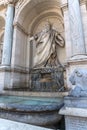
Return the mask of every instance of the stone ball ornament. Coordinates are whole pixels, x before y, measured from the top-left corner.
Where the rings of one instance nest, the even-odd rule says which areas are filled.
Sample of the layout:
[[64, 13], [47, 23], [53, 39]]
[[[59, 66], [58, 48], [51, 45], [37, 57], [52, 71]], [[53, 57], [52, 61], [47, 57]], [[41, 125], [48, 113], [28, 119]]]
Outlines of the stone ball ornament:
[[70, 96], [79, 97], [83, 97], [87, 96], [87, 69], [80, 68], [76, 68], [72, 73], [70, 76], [69, 80], [71, 83], [73, 87], [74, 85], [74, 89], [71, 89], [70, 93], [69, 94]]

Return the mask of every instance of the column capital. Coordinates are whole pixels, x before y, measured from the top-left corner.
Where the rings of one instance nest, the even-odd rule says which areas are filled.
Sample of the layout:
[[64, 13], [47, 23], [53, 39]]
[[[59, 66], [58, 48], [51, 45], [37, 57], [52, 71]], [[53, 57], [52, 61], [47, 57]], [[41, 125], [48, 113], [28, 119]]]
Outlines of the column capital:
[[13, 4], [13, 5], [19, 1], [17, 0], [7, 0], [8, 2], [8, 4]]

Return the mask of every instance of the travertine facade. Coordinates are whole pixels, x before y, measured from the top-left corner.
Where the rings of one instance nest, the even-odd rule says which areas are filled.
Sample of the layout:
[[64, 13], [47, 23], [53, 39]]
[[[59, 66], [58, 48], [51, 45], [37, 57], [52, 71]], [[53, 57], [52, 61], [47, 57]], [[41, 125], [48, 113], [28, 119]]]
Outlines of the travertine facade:
[[29, 71], [30, 69], [33, 65], [33, 61], [35, 54], [35, 45], [34, 45], [29, 42], [29, 38], [33, 35], [39, 32], [43, 29], [49, 19], [56, 29], [61, 33], [65, 40], [65, 47], [63, 48], [57, 47], [57, 54], [61, 63], [65, 65], [66, 69], [67, 85], [67, 87], [71, 87], [70, 86], [68, 82], [68, 77], [72, 70], [77, 66], [79, 66], [87, 68], [87, 56], [86, 58], [87, 50], [87, 4], [86, 0], [33, 0], [0, 0], [0, 61], [2, 58], [2, 62], [0, 68], [0, 88], [4, 88], [23, 87], [28, 87], [29, 85]]

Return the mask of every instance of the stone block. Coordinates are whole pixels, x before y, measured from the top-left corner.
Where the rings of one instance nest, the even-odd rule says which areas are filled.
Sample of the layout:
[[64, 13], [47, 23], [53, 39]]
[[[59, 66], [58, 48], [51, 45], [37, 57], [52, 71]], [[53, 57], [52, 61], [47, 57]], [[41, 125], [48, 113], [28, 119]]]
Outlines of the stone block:
[[76, 97], [66, 97], [64, 101], [64, 105], [65, 104], [63, 108], [61, 109], [59, 113], [66, 116], [65, 117], [66, 130], [87, 130], [87, 97], [78, 97], [80, 98]]
[[77, 117], [73, 117], [69, 116], [71, 117], [67, 116], [65, 117], [66, 119], [66, 130], [87, 130], [87, 118]]

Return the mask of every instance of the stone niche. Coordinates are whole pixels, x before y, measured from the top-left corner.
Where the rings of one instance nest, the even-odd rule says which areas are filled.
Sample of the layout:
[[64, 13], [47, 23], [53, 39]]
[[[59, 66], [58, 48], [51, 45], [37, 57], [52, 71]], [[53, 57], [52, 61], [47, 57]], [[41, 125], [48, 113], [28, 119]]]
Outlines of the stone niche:
[[[60, 19], [56, 17], [52, 17], [48, 16], [48, 19], [47, 18], [47, 17], [41, 20], [40, 23], [36, 24], [34, 22], [35, 26], [33, 30], [32, 28], [30, 31], [32, 34], [33, 35], [29, 36], [28, 43], [28, 49], [26, 59], [23, 55], [25, 54], [25, 51], [23, 52], [21, 47], [25, 47], [26, 44], [22, 44], [24, 45], [22, 46], [20, 46], [22, 54], [21, 53], [21, 58], [16, 57], [18, 58], [15, 60], [19, 62], [19, 59], [22, 60], [20, 62], [24, 67], [24, 63], [22, 63], [26, 60], [28, 61], [29, 59], [29, 64], [27, 61], [26, 66], [30, 68], [30, 72], [28, 73], [26, 72], [24, 76], [28, 75], [29, 74], [29, 78], [27, 81], [26, 78], [24, 84], [22, 82], [24, 80], [21, 80], [21, 84], [19, 83], [17, 86], [17, 83], [15, 83], [15, 79], [16, 79], [18, 83], [18, 80], [20, 78], [14, 78], [16, 77], [16, 73], [15, 75], [13, 74], [14, 81], [13, 82], [15, 86], [12, 88], [15, 90], [25, 90], [41, 92], [57, 92], [63, 90], [64, 90], [64, 71], [65, 71], [63, 67], [62, 66], [58, 67], [61, 62], [61, 66], [62, 65], [64, 64], [65, 56], [65, 39], [64, 41], [64, 45], [61, 49], [61, 46], [57, 45], [55, 45], [55, 50], [57, 55], [58, 61], [59, 59], [59, 64], [55, 65], [57, 66], [48, 65], [52, 67], [45, 66], [47, 67], [42, 67], [33, 68], [35, 55], [36, 55], [36, 43], [31, 41], [30, 42], [30, 38], [32, 39], [36, 35], [40, 34], [40, 32], [45, 29], [48, 23], [48, 21], [47, 20], [49, 19], [49, 22], [53, 25], [53, 29], [59, 32], [59, 33], [64, 39], [64, 31], [63, 24], [58, 20]], [[20, 43], [25, 43], [22, 39], [22, 42]], [[20, 86], [24, 85], [22, 86], [24, 87], [18, 87], [18, 85]], [[21, 35], [23, 39], [23, 37], [21, 34], [20, 37]], [[46, 50], [48, 51], [47, 48]], [[54, 22], [55, 20], [55, 24]], [[34, 26], [33, 24], [32, 26]]]
[[[59, 14], [55, 14], [55, 12], [53, 16], [53, 12], [51, 17], [49, 12], [48, 14], [44, 14], [42, 19], [38, 19], [32, 23], [33, 24], [29, 27], [29, 31], [31, 35], [29, 38], [33, 36], [42, 32], [42, 30], [46, 29], [49, 22], [52, 24], [54, 30], [58, 31], [59, 33], [64, 39], [65, 41], [65, 35], [63, 23], [63, 19], [61, 15]], [[65, 64], [66, 60], [66, 53], [65, 48], [66, 44], [64, 47], [62, 47], [58, 45], [56, 45], [56, 48], [57, 56], [59, 60], [62, 64]], [[34, 58], [36, 54], [36, 44], [34, 43], [30, 43], [30, 42], [29, 40], [30, 47], [29, 58], [30, 63], [31, 61], [30, 66], [31, 67], [32, 67], [34, 62]], [[44, 16], [45, 15], [47, 16]]]
[[[13, 43], [12, 52], [11, 65], [11, 69], [9, 72], [9, 82], [8, 86], [5, 86], [4, 83], [7, 79], [6, 76], [3, 76], [3, 88], [8, 89], [12, 89], [23, 90], [31, 88], [33, 91], [34, 85], [35, 83], [37, 88], [37, 85], [40, 90], [39, 85], [41, 85], [45, 87], [48, 85], [48, 88], [44, 89], [41, 89], [41, 91], [58, 91], [57, 84], [54, 77], [55, 77], [55, 73], [61, 71], [56, 68], [55, 72], [52, 67], [51, 71], [50, 68], [46, 68], [46, 72], [42, 71], [42, 69], [41, 67], [38, 71], [38, 74], [36, 70], [31, 71], [30, 68], [32, 68], [36, 50], [36, 44], [33, 44], [29, 42], [29, 38], [37, 34], [42, 30], [43, 30], [48, 21], [49, 21], [52, 23], [55, 30], [59, 30], [58, 31], [64, 38], [64, 22], [62, 13], [61, 8], [60, 2], [56, 0], [50, 0], [50, 2], [49, 4], [49, 0], [43, 0], [41, 1], [37, 0], [25, 1], [27, 0], [23, 1], [25, 2], [19, 1], [18, 5], [16, 5], [15, 9], [14, 26]], [[62, 64], [64, 63], [66, 58], [65, 48], [66, 47], [62, 48], [59, 46], [57, 46], [57, 55], [59, 59], [59, 60]], [[34, 84], [34, 81], [37, 76], [38, 83], [38, 85], [36, 81]], [[50, 87], [52, 82], [56, 82], [51, 85], [55, 88], [52, 88]], [[39, 71], [41, 71], [41, 73], [40, 75]], [[33, 80], [31, 83], [31, 79], [33, 79]], [[47, 81], [43, 81], [46, 79], [47, 79]], [[33, 84], [32, 88], [31, 85], [31, 84]], [[63, 86], [63, 82], [62, 85], [60, 86]], [[40, 76], [41, 78], [41, 79], [39, 78]], [[47, 85], [42, 85], [45, 84]], [[49, 71], [50, 69], [50, 73]], [[29, 72], [30, 70], [30, 74]], [[30, 83], [30, 87], [29, 85]]]
[[[36, 68], [32, 66], [34, 66], [35, 58], [37, 50], [37, 48], [36, 43], [31, 41], [30, 44], [30, 62], [31, 60], [30, 65], [30, 76], [29, 87], [30, 91], [45, 92], [54, 92], [63, 91], [64, 89], [64, 73], [65, 69], [63, 68], [64, 66], [66, 54], [65, 53], [65, 43], [62, 49], [60, 45], [55, 45], [55, 52], [57, 55], [57, 59], [58, 57], [59, 62], [58, 64], [51, 66], [53, 65], [48, 65], [49, 63], [47, 65], [43, 65], [38, 67], [38, 65]], [[32, 27], [31, 27], [30, 31], [32, 35], [30, 36], [31, 40], [36, 34], [38, 35], [39, 33], [39, 36], [41, 32], [46, 29], [47, 24], [50, 22], [52, 25], [52, 29], [53, 29], [59, 32], [59, 33], [65, 40], [64, 35], [64, 29], [63, 24], [60, 19], [63, 19], [57, 16], [49, 16], [49, 14], [47, 18], [47, 16], [39, 21], [37, 24], [37, 22], [33, 23]], [[43, 44], [43, 43], [44, 42], [40, 43]], [[48, 51], [47, 48], [46, 50]], [[39, 49], [41, 49], [40, 47]], [[47, 57], [46, 58], [47, 60]]]

